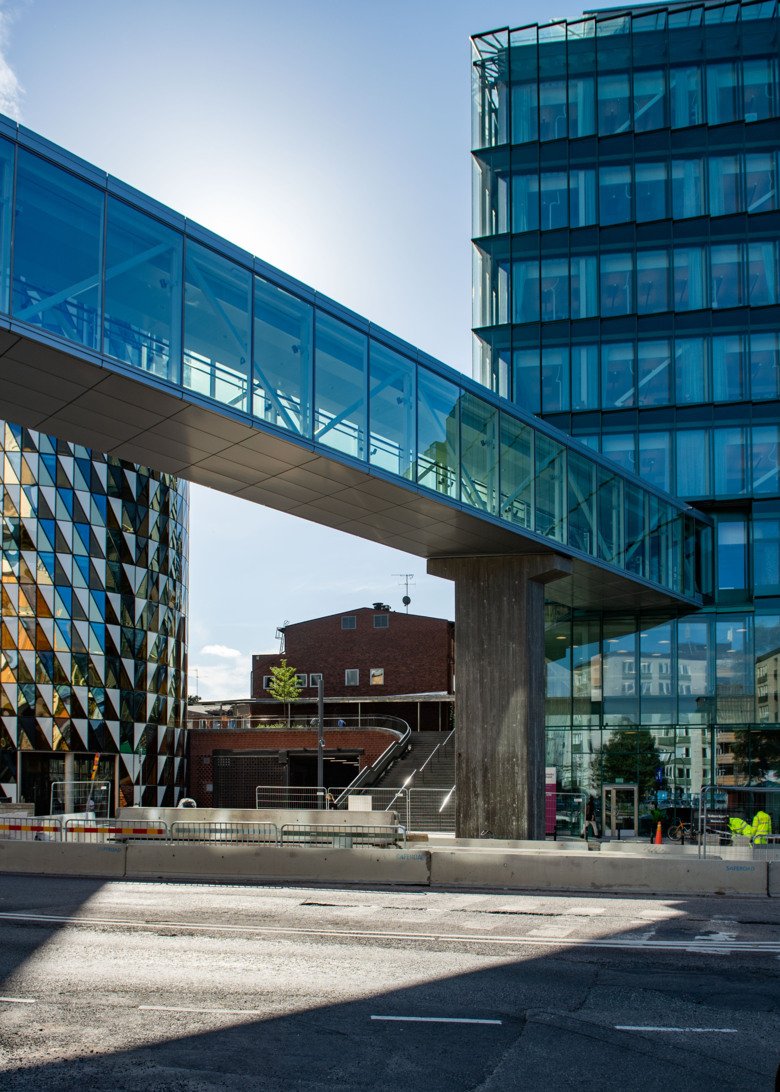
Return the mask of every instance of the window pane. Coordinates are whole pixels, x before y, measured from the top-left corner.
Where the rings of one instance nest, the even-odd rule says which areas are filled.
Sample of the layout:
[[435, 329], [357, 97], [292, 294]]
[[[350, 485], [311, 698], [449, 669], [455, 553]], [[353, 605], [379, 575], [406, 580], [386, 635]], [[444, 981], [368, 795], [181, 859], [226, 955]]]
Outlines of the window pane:
[[413, 465], [415, 452], [414, 431], [415, 407], [415, 366], [411, 360], [375, 341], [371, 341], [369, 361], [370, 381], [370, 425], [369, 462], [402, 477], [413, 478]]
[[588, 226], [596, 223], [596, 174], [594, 168], [571, 168], [569, 177], [570, 223], [572, 227]]
[[272, 424], [306, 436], [311, 435], [311, 390], [313, 311], [311, 305], [257, 276], [255, 282], [253, 411], [256, 416]]
[[737, 64], [733, 61], [707, 65], [707, 89], [708, 121], [710, 125], [714, 125], [734, 121], [740, 117], [739, 86]]
[[563, 138], [567, 136], [566, 82], [562, 79], [541, 81], [539, 91], [539, 139], [543, 141]]
[[588, 554], [596, 554], [595, 514], [596, 484], [595, 463], [573, 451], [569, 451], [567, 460], [568, 472], [568, 544]]
[[542, 260], [541, 301], [541, 319], [547, 321], [552, 321], [568, 318], [569, 312], [569, 264], [567, 258], [552, 258]]
[[714, 442], [715, 496], [743, 495], [746, 491], [746, 472], [748, 463], [746, 430], [742, 428], [726, 428], [713, 431]]
[[664, 69], [656, 70], [635, 70], [634, 75], [634, 127], [636, 131], [646, 131], [666, 127], [666, 94]]
[[646, 510], [647, 495], [644, 490], [627, 481], [624, 485], [625, 556], [625, 567], [627, 571], [646, 577], [648, 576], [647, 535], [647, 521]]
[[500, 514], [502, 518], [526, 528], [533, 529], [533, 432], [531, 428], [502, 413], [500, 419]]
[[716, 620], [716, 676], [717, 698], [716, 718], [722, 722], [743, 722], [753, 720], [754, 669], [751, 655], [748, 628], [749, 619], [743, 614], [733, 614], [722, 620]]
[[671, 451], [670, 434], [666, 432], [657, 432], [647, 433], [639, 432], [639, 475], [644, 481], [668, 492], [671, 486]]
[[663, 162], [638, 162], [635, 166], [636, 185], [635, 189], [636, 203], [636, 219], [640, 222], [652, 221], [665, 218], [668, 214], [667, 187], [667, 164]]
[[670, 85], [671, 123], [673, 128], [678, 128], [701, 124], [703, 120], [701, 76], [701, 70], [697, 67], [675, 67], [670, 69]]
[[778, 495], [778, 444], [780, 440], [780, 427], [776, 425], [753, 426], [752, 435], [752, 455], [753, 493], [760, 495]]
[[632, 473], [637, 474], [636, 447], [636, 437], [634, 433], [617, 433], [605, 432], [602, 436], [602, 453], [624, 469]]
[[185, 258], [184, 385], [194, 391], [243, 411], [248, 411], [249, 358], [252, 274], [210, 250], [188, 239]]
[[706, 280], [705, 275], [706, 267], [703, 247], [686, 247], [674, 249], [674, 309], [681, 311], [697, 310], [705, 307], [706, 289]]
[[747, 527], [744, 519], [732, 519], [722, 516], [717, 523], [717, 587], [719, 591], [729, 591], [744, 590], [747, 585]]
[[513, 175], [512, 184], [513, 199], [512, 204], [512, 228], [513, 232], [535, 231], [539, 229], [539, 175], [535, 173]]
[[777, 171], [776, 158], [774, 154], [767, 153], [753, 154], [748, 153], [745, 157], [745, 202], [748, 213], [767, 211], [777, 209], [777, 188], [776, 183]]
[[753, 306], [758, 306], [778, 303], [777, 263], [777, 242], [772, 240], [761, 242], [750, 242], [748, 249], [748, 268], [749, 304]]
[[513, 271], [513, 321], [519, 323], [538, 321], [540, 313], [539, 294], [539, 284], [540, 266], [538, 261], [528, 261], [514, 262]]
[[567, 174], [561, 170], [556, 172], [546, 172], [541, 175], [541, 225], [543, 230], [547, 230], [565, 227], [568, 225]]
[[780, 397], [780, 336], [776, 331], [767, 333], [754, 333], [750, 335], [751, 395], [754, 400], [768, 400]]
[[467, 392], [461, 395], [461, 502], [495, 515], [498, 510], [498, 410]]
[[537, 82], [533, 82], [512, 85], [511, 93], [512, 143], [520, 143], [538, 140], [538, 117]]
[[418, 371], [418, 427], [417, 450], [417, 480], [421, 485], [451, 497], [457, 498], [460, 469], [459, 462], [459, 414], [458, 409], [460, 390], [456, 385], [439, 377], [421, 367]]
[[563, 542], [566, 538], [565, 517], [565, 484], [566, 480], [565, 467], [566, 453], [563, 447], [543, 434], [537, 433], [535, 439], [535, 454], [536, 486], [535, 493], [536, 507], [535, 530], [539, 533]]
[[178, 382], [180, 378], [181, 350], [181, 332], [182, 236], [167, 226], [109, 196], [106, 253], [104, 351], [109, 355], [162, 377]]
[[344, 453], [360, 459], [365, 459], [366, 402], [365, 397], [365, 382], [367, 358], [367, 336], [327, 314], [317, 312], [315, 318], [315, 378], [314, 439]]
[[745, 397], [745, 372], [743, 358], [743, 339], [741, 335], [716, 336], [712, 340], [713, 374], [713, 393], [715, 402], [729, 402], [741, 400]]
[[571, 350], [572, 392], [572, 409], [576, 410], [597, 409], [599, 405], [598, 374], [598, 347], [594, 345], [578, 346], [574, 345]]
[[629, 165], [607, 165], [599, 168], [599, 194], [600, 224], [605, 225], [626, 222], [631, 220], [631, 169]]
[[743, 60], [744, 99], [745, 121], [750, 122], [778, 116], [778, 63], [776, 58], [756, 58]]
[[669, 310], [669, 255], [667, 250], [638, 251], [636, 256], [637, 266], [637, 305], [636, 309], [638, 313], [653, 313]]
[[10, 298], [10, 265], [12, 209], [14, 174], [14, 144], [0, 137], [0, 311], [8, 314]]
[[542, 411], [548, 413], [565, 411], [569, 409], [569, 352], [568, 347], [545, 347], [542, 351]]
[[676, 458], [677, 480], [676, 494], [687, 500], [710, 495], [709, 458], [709, 432], [703, 429], [680, 430], [676, 435]]
[[638, 358], [638, 391], [637, 404], [645, 406], [656, 405], [668, 405], [671, 400], [670, 382], [671, 378], [671, 360], [670, 343], [666, 340], [655, 340], [653, 341], [640, 341], [637, 348]]
[[632, 254], [628, 253], [613, 254], [609, 253], [601, 253], [601, 316], [625, 315], [631, 313], [633, 306], [633, 283]]
[[540, 390], [540, 355], [538, 349], [521, 349], [514, 352], [514, 400], [518, 405], [532, 413], [539, 414], [541, 405]]
[[570, 260], [571, 278], [571, 318], [584, 318], [593, 317], [598, 314], [598, 294], [597, 261], [596, 255], [588, 255], [580, 256], [572, 255]]
[[675, 362], [676, 400], [678, 404], [688, 404], [706, 402], [709, 397], [709, 389], [707, 359], [707, 343], [704, 338], [688, 338], [675, 341]]
[[711, 307], [720, 309], [739, 306], [743, 304], [742, 266], [743, 246], [735, 243], [711, 247]]
[[780, 595], [780, 521], [776, 518], [754, 518], [752, 526], [753, 550], [753, 571], [754, 595]]
[[[100, 269], [102, 249], [104, 193], [20, 148], [17, 174], [14, 258], [13, 309], [15, 318], [94, 349], [100, 348]], [[9, 184], [13, 168], [0, 157], [1, 186]], [[7, 295], [0, 305], [4, 311], [8, 308]], [[3, 200], [3, 218], [8, 208]]]
[[714, 216], [735, 213], [741, 211], [742, 206], [740, 188], [740, 157], [735, 155], [709, 157], [709, 190], [710, 214]]
[[703, 161], [699, 159], [686, 159], [672, 161], [672, 203], [673, 215], [676, 219], [693, 217], [703, 215], [705, 211]]
[[602, 404], [604, 409], [617, 408], [625, 408], [634, 405], [634, 343], [602, 344]]
[[597, 468], [597, 554], [602, 560], [615, 564], [621, 564], [623, 546], [622, 527], [622, 485], [621, 480], [602, 468]]
[[594, 80], [592, 76], [569, 77], [568, 95], [569, 101], [569, 134], [572, 138], [590, 135], [595, 133], [595, 97]]
[[599, 135], [606, 135], [626, 131], [630, 125], [630, 83], [628, 74], [619, 73], [601, 74], [598, 81], [598, 101]]

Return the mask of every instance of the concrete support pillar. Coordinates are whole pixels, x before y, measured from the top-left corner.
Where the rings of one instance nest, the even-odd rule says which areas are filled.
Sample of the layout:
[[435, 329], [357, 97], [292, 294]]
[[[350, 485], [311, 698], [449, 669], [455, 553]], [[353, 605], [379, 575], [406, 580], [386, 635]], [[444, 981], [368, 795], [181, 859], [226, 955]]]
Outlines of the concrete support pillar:
[[71, 814], [75, 812], [74, 791], [75, 769], [75, 755], [67, 751], [64, 756], [64, 791], [63, 810], [65, 814]]
[[455, 610], [456, 835], [473, 839], [482, 835], [510, 839], [544, 839], [544, 785], [545, 749], [544, 720], [544, 585], [572, 573], [571, 561], [553, 554], [499, 556], [457, 557], [428, 560], [428, 573], [455, 581]]

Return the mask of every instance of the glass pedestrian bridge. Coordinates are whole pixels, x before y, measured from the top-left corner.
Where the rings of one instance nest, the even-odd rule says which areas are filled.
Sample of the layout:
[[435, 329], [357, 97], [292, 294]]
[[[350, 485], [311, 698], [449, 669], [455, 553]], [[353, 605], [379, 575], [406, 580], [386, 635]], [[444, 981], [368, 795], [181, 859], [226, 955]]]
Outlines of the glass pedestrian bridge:
[[581, 606], [604, 604], [666, 608], [698, 604], [709, 591], [710, 523], [689, 506], [653, 488], [476, 383], [281, 272], [8, 119], [0, 118], [0, 415], [12, 421], [429, 558], [458, 555], [552, 553], [573, 559], [573, 576], [553, 585], [553, 597]]

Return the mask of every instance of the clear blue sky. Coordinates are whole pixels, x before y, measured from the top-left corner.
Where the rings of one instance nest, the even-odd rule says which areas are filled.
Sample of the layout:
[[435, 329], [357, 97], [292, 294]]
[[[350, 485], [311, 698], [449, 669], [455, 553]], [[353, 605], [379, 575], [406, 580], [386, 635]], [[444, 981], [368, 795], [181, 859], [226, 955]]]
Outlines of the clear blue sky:
[[[470, 373], [470, 33], [552, 17], [544, 5], [487, 0], [58, 0], [1, 0], [0, 102], [23, 123], [464, 371]], [[205, 698], [247, 695], [250, 655], [275, 648], [274, 631], [279, 624], [384, 600], [399, 610], [403, 591], [393, 573], [415, 573], [412, 611], [452, 618], [452, 585], [426, 575], [424, 561], [194, 486], [191, 507], [190, 678]], [[582, 9], [568, 0], [554, 8], [555, 16], [572, 16]]]

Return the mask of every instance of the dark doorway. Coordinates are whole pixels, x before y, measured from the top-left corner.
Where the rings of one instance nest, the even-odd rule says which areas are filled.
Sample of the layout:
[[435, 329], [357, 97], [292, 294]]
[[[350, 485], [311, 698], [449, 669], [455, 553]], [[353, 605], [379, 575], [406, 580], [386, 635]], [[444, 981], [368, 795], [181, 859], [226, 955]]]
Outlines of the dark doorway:
[[[359, 773], [359, 754], [328, 755], [326, 752], [323, 765], [324, 786], [328, 788], [346, 788]], [[309, 752], [296, 754], [291, 752], [289, 756], [289, 786], [317, 786], [317, 754]]]

